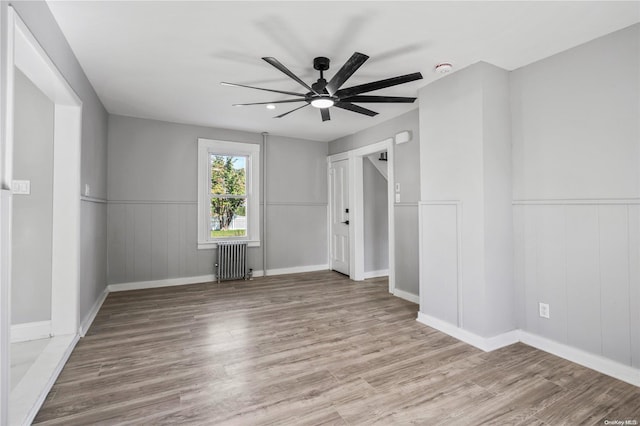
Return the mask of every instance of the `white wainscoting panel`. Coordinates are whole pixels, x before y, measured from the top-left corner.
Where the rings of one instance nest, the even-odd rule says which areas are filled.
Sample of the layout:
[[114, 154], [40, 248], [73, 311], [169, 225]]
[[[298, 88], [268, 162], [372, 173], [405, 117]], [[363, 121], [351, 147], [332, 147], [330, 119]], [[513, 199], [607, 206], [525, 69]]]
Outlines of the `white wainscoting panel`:
[[428, 203], [420, 202], [419, 207], [420, 301], [420, 312], [457, 326], [459, 325], [459, 283], [460, 277], [458, 209], [461, 208], [455, 203]]
[[327, 206], [325, 202], [320, 203], [284, 202], [277, 203], [267, 202], [267, 227], [266, 231], [267, 269], [268, 274], [273, 270], [303, 268], [313, 268], [318, 265], [324, 265], [328, 263], [327, 228]]
[[640, 205], [628, 205], [629, 243], [629, 301], [630, 323], [630, 341], [632, 362], [632, 366], [636, 368], [640, 368], [640, 260]]
[[[519, 318], [519, 327], [526, 332], [636, 368], [640, 363], [640, 317], [638, 313], [640, 280], [640, 220], [638, 203], [630, 200], [551, 201], [547, 203], [537, 200], [530, 203], [523, 201], [514, 202], [515, 252], [515, 278], [518, 297], [517, 305], [525, 311]], [[541, 301], [550, 305], [550, 319], [540, 318], [538, 305]]]
[[109, 284], [152, 281], [189, 276], [214, 274], [214, 250], [197, 250], [196, 239], [196, 202], [110, 202], [108, 206], [108, 218]]
[[103, 300], [105, 295], [107, 276], [107, 207], [106, 200], [92, 199], [84, 197], [81, 204], [81, 251], [80, 280], [81, 284], [80, 291], [80, 335], [84, 336]]
[[[156, 282], [195, 276], [206, 276], [215, 274], [215, 260], [216, 250], [198, 250], [196, 240], [197, 203], [193, 202], [171, 201], [109, 201], [107, 210], [108, 230], [108, 255], [109, 261], [108, 284], [124, 284]], [[280, 202], [268, 204], [266, 238], [268, 274], [271, 270], [312, 269], [327, 264], [326, 219], [327, 211], [326, 202]], [[248, 267], [256, 271], [262, 269], [262, 249], [265, 245], [263, 240], [260, 247], [253, 247], [248, 250]]]

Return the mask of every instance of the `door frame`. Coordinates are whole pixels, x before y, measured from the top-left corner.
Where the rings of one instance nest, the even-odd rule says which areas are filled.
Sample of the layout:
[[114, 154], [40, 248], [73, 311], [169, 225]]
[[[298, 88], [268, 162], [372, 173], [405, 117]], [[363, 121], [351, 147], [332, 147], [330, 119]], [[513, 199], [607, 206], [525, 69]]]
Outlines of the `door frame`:
[[[388, 167], [387, 193], [388, 197], [388, 240], [389, 292], [394, 294], [395, 286], [395, 222], [394, 207], [395, 203], [394, 194], [395, 183], [394, 178], [394, 154], [393, 150], [394, 144], [393, 138], [388, 138], [381, 141], [345, 152], [327, 156], [327, 170], [328, 182], [330, 182], [329, 170], [332, 162], [347, 159], [349, 163], [349, 183], [348, 181], [350, 218], [349, 236], [350, 254], [350, 279], [357, 281], [365, 280], [364, 265], [364, 195], [363, 163], [367, 156], [382, 151], [387, 151]], [[328, 258], [330, 263], [331, 255], [331, 220], [330, 216], [332, 205], [331, 185], [329, 184], [328, 189], [329, 198], [328, 203]]]
[[80, 303], [79, 293], [80, 283], [81, 149], [82, 102], [14, 9], [10, 5], [7, 9], [7, 48], [6, 67], [0, 71], [6, 80], [4, 112], [4, 134], [1, 141], [0, 184], [2, 190], [0, 228], [4, 238], [0, 255], [0, 312], [0, 372], [2, 378], [0, 382], [0, 423], [4, 424], [8, 417], [10, 358], [11, 294], [11, 250], [12, 196], [14, 129], [14, 68], [20, 69], [54, 104], [53, 205], [51, 328], [51, 335], [77, 335], [79, 331]]

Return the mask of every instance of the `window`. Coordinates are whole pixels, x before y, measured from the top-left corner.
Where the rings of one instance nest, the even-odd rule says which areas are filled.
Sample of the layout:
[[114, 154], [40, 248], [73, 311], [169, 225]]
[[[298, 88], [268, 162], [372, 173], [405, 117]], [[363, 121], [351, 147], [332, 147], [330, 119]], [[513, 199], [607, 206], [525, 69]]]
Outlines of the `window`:
[[204, 139], [200, 138], [198, 142], [198, 249], [215, 248], [218, 241], [229, 240], [247, 240], [250, 246], [260, 246], [259, 213], [259, 183], [260, 145], [252, 144]]

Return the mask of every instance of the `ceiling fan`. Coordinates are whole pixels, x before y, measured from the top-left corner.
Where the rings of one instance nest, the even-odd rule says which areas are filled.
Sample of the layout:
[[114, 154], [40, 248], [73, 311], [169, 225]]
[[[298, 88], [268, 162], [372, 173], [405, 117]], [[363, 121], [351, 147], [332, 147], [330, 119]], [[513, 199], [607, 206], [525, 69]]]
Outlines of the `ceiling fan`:
[[329, 70], [330, 60], [325, 57], [316, 57], [313, 62], [313, 68], [321, 73], [317, 81], [310, 86], [292, 72], [276, 59], [272, 57], [263, 57], [262, 59], [298, 83], [310, 92], [301, 93], [263, 88], [234, 83], [222, 82], [222, 85], [237, 87], [242, 87], [295, 96], [297, 98], [268, 102], [263, 102], [240, 104], [233, 104], [237, 106], [305, 102], [305, 104], [275, 117], [280, 118], [310, 105], [321, 110], [322, 121], [330, 120], [329, 107], [336, 107], [369, 116], [374, 116], [379, 113], [355, 104], [356, 103], [412, 103], [417, 99], [413, 97], [373, 96], [361, 94], [421, 79], [422, 75], [418, 72], [341, 89], [342, 86], [369, 57], [356, 51], [350, 58], [328, 82], [324, 77], [324, 71]]

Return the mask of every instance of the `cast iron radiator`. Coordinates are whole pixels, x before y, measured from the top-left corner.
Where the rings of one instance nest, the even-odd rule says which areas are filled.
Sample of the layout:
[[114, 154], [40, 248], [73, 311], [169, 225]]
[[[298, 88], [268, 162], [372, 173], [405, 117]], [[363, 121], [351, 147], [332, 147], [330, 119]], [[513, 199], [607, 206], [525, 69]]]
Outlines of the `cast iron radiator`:
[[216, 267], [217, 271], [216, 275], [218, 284], [222, 280], [247, 279], [247, 268], [246, 264], [247, 242], [230, 241], [226, 242], [218, 242], [217, 259]]

